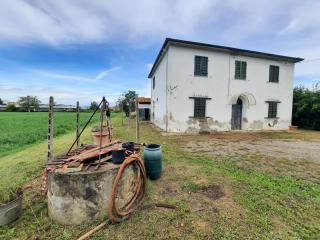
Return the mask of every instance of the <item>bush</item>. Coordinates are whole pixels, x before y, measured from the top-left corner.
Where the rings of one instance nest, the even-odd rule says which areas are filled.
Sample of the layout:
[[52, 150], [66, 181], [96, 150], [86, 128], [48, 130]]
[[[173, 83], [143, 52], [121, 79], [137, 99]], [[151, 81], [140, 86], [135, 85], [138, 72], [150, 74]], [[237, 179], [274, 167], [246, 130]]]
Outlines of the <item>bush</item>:
[[307, 129], [320, 130], [320, 89], [317, 84], [311, 90], [302, 86], [294, 88], [293, 103], [293, 112], [292, 121], [293, 125], [296, 125], [302, 128]]
[[16, 112], [17, 111], [17, 107], [13, 104], [9, 104], [6, 109], [6, 111], [11, 112]]

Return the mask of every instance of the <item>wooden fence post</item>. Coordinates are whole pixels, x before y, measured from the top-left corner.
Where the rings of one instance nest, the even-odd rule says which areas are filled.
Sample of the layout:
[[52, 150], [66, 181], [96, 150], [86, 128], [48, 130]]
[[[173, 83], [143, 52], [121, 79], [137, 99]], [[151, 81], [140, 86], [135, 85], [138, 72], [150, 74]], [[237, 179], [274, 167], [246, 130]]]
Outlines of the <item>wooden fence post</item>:
[[121, 103], [121, 115], [122, 123], [122, 127], [124, 125], [123, 118], [124, 118], [123, 107], [123, 103]]
[[139, 143], [140, 141], [140, 135], [139, 120], [139, 110], [138, 106], [139, 108], [138, 99], [138, 95], [136, 94], [135, 102], [136, 116], [136, 142]]
[[77, 101], [76, 104], [76, 119], [77, 117], [76, 122], [76, 131], [77, 143], [78, 148], [80, 144], [80, 139], [79, 135], [80, 131], [80, 112], [79, 101]]
[[128, 116], [128, 120], [127, 131], [129, 131], [131, 126], [131, 121], [130, 123], [131, 115], [130, 107], [129, 106], [129, 110], [128, 114], [129, 112]]
[[48, 133], [47, 137], [48, 143], [47, 162], [51, 161], [53, 157], [53, 112], [54, 98], [51, 96], [50, 95], [49, 102], [48, 120]]

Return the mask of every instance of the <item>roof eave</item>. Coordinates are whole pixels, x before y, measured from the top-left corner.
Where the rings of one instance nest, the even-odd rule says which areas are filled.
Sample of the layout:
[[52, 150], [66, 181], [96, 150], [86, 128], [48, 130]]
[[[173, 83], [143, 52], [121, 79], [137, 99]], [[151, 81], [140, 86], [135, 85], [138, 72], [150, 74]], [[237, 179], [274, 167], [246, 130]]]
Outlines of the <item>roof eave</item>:
[[169, 39], [167, 37], [161, 48], [153, 65], [148, 76], [148, 78], [151, 78], [156, 69], [158, 64], [159, 64], [159, 61], [163, 54], [165, 53], [166, 49]]
[[221, 51], [226, 52], [233, 54], [255, 57], [259, 58], [270, 59], [278, 61], [283, 61], [295, 63], [300, 62], [304, 60], [303, 58], [286, 56], [262, 52], [249, 50], [222, 46], [203, 43], [188, 41], [170, 38], [166, 38], [166, 39], [161, 48], [154, 63], [150, 72], [147, 78], [151, 78], [160, 62], [162, 56], [163, 56], [167, 49], [167, 45], [171, 44], [180, 45], [191, 47], [201, 47], [209, 49], [213, 49], [217, 51]]

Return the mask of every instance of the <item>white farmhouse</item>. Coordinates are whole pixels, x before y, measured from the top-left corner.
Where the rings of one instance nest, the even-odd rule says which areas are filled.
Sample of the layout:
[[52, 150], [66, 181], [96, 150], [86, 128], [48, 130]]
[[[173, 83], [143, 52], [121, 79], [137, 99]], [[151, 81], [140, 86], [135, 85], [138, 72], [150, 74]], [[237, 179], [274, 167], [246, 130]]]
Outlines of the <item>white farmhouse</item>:
[[294, 70], [294, 64], [304, 59], [241, 49], [167, 38], [162, 47], [148, 76], [151, 80], [151, 121], [166, 132], [179, 132], [192, 133], [235, 130], [281, 130], [288, 129], [291, 124]]

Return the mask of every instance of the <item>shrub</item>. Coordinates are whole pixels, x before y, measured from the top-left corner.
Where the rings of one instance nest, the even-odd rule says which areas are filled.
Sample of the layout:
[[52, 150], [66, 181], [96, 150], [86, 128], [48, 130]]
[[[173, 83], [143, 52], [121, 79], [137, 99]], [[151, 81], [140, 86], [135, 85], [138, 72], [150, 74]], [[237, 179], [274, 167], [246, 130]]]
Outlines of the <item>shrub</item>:
[[302, 86], [294, 88], [293, 103], [293, 111], [292, 122], [293, 124], [306, 129], [320, 130], [320, 88], [316, 84], [311, 90]]

